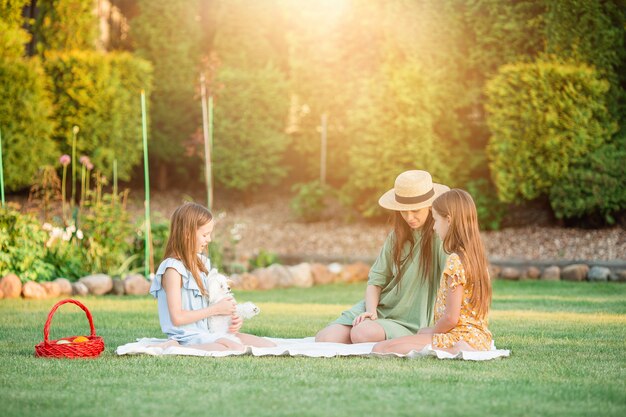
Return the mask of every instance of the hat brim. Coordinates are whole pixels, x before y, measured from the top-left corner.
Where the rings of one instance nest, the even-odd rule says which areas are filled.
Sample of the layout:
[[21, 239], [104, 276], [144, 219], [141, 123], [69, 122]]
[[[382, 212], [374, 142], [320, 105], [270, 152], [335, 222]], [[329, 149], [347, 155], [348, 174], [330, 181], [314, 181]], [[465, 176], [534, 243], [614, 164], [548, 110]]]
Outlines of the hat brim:
[[419, 203], [411, 204], [403, 204], [396, 201], [395, 196], [395, 191], [393, 188], [382, 195], [378, 201], [380, 206], [386, 209], [397, 211], [412, 211], [417, 210], [431, 206], [433, 201], [440, 195], [451, 189], [447, 186], [442, 184], [433, 183], [434, 195], [429, 199]]

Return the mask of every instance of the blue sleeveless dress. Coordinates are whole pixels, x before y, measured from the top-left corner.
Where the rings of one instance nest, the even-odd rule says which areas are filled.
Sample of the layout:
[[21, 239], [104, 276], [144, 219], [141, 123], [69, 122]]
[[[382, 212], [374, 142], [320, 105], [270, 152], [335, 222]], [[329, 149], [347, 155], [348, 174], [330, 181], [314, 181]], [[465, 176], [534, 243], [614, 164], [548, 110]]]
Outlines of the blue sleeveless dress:
[[[175, 340], [182, 345], [189, 345], [213, 343], [218, 339], [225, 338], [240, 343], [239, 339], [232, 334], [214, 333], [209, 332], [208, 320], [206, 318], [193, 323], [180, 326], [173, 326], [169, 313], [166, 294], [162, 286], [162, 277], [168, 268], [174, 269], [182, 276], [181, 299], [181, 306], [183, 310], [196, 310], [208, 307], [208, 298], [202, 294], [192, 274], [179, 259], [167, 258], [160, 264], [150, 289], [150, 294], [157, 299], [159, 319], [162, 331], [167, 335], [168, 339]], [[210, 260], [203, 255], [199, 255], [207, 269], [211, 270]], [[208, 288], [207, 274], [200, 272], [201, 278], [204, 288]]]

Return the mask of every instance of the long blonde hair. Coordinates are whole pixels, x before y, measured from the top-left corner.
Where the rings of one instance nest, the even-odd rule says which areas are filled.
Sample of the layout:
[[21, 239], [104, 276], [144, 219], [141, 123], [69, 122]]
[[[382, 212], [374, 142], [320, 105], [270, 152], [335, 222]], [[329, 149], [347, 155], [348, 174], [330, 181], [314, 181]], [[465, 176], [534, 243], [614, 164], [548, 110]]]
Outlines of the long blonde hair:
[[453, 189], [444, 193], [434, 200], [432, 207], [440, 216], [450, 218], [450, 225], [447, 233], [443, 241], [443, 248], [448, 253], [458, 253], [466, 273], [467, 284], [474, 286], [470, 302], [477, 310], [478, 317], [483, 318], [487, 315], [491, 301], [492, 291], [490, 279], [488, 272], [488, 264], [480, 234], [475, 203], [469, 193], [460, 189]]
[[197, 254], [197, 242], [196, 233], [199, 228], [209, 223], [213, 217], [210, 211], [203, 206], [195, 203], [186, 203], [176, 209], [171, 217], [170, 234], [166, 246], [164, 258], [174, 258], [180, 260], [184, 265], [192, 274], [195, 281], [200, 289], [201, 293], [206, 294], [206, 290], [203, 285], [200, 276], [200, 272], [208, 273], [208, 270]]

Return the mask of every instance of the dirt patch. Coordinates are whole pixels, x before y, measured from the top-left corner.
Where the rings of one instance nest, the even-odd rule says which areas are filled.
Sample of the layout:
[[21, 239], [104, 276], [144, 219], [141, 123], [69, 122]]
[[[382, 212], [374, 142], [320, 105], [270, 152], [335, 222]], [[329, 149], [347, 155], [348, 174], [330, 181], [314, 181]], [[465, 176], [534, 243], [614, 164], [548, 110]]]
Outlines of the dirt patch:
[[[234, 235], [241, 238], [236, 246], [238, 255], [245, 258], [262, 249], [279, 254], [320, 256], [326, 258], [372, 258], [376, 257], [391, 226], [383, 221], [374, 222], [357, 219], [349, 222], [345, 220], [346, 212], [337, 207], [332, 207], [324, 221], [312, 223], [304, 223], [295, 219], [289, 208], [289, 196], [267, 194], [247, 205], [241, 204], [234, 196], [219, 196], [213, 211], [220, 217], [215, 232], [222, 239], [228, 239]], [[507, 228], [499, 231], [489, 231], [481, 233], [490, 259], [551, 260], [626, 260], [626, 230], [620, 227], [593, 230], [534, 226], [530, 227]], [[167, 219], [180, 203], [191, 200], [204, 203], [205, 198], [201, 191], [196, 194], [172, 193], [154, 193], [151, 208]], [[143, 211], [143, 201], [135, 199], [130, 206], [139, 216]], [[135, 193], [135, 197], [143, 198]]]

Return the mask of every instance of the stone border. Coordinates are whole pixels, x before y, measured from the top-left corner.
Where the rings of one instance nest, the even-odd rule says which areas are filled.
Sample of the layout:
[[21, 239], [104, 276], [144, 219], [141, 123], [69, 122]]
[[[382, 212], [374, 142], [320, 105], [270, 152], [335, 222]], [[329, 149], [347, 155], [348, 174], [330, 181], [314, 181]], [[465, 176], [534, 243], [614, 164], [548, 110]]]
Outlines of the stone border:
[[[265, 268], [260, 268], [248, 273], [230, 275], [231, 285], [233, 289], [250, 290], [263, 290], [294, 287], [305, 288], [339, 282], [346, 283], [367, 281], [370, 268], [372, 262], [357, 261], [352, 263], [342, 264], [335, 262], [329, 264], [301, 262], [295, 265], [274, 264]], [[50, 282], [37, 283], [30, 281], [23, 284], [17, 275], [11, 273], [0, 280], [0, 298], [14, 298], [41, 299], [75, 295], [103, 295], [107, 294], [120, 295], [148, 295], [151, 282], [138, 274], [129, 275], [122, 279], [114, 279], [104, 274], [97, 274], [84, 277], [73, 283], [62, 277]], [[509, 280], [538, 279], [548, 281], [557, 281], [626, 282], [626, 262], [620, 261], [577, 262], [567, 261], [540, 261], [536, 262], [521, 260], [492, 260], [489, 267], [491, 278]]]

